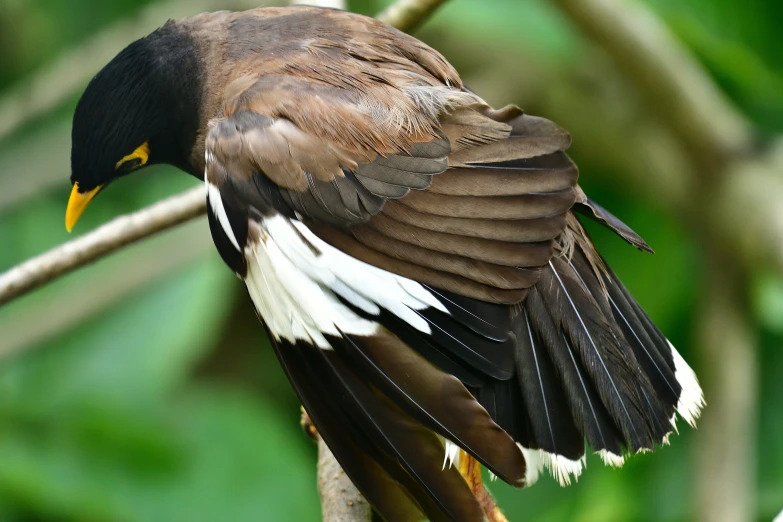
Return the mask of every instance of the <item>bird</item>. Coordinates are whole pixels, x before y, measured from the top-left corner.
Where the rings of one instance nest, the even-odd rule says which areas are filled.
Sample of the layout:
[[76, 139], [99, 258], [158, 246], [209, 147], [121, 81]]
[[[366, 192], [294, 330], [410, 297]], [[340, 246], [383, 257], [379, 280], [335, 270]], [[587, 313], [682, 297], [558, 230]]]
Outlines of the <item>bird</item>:
[[571, 135], [549, 119], [529, 114], [512, 104], [496, 109], [464, 85], [456, 69], [432, 47], [373, 18], [337, 10], [294, 6], [208, 13], [168, 22], [125, 48], [90, 80], [75, 109], [72, 128], [71, 191], [65, 219], [69, 232], [93, 198], [115, 180], [155, 164], [169, 164], [205, 182], [209, 230], [222, 261], [242, 279], [281, 366], [316, 429], [352, 481], [383, 521], [482, 521], [488, 516], [466, 469], [487, 468], [492, 476], [519, 488], [532, 485], [546, 469], [562, 486], [580, 476], [589, 451], [609, 466], [620, 467], [628, 457], [666, 445], [679, 417], [692, 427], [706, 403], [695, 373], [636, 301], [597, 250], [582, 224], [593, 219], [640, 251], [653, 251], [637, 233], [585, 194], [578, 182], [578, 169], [567, 153]]

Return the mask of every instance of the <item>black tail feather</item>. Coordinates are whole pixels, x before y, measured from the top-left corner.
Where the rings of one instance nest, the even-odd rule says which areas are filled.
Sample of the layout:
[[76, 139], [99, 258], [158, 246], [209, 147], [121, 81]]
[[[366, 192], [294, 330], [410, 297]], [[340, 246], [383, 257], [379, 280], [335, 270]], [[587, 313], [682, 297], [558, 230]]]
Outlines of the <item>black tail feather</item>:
[[545, 345], [532, 322], [527, 305], [514, 322], [513, 329], [517, 343], [517, 376], [521, 393], [527, 412], [535, 442], [532, 448], [563, 456], [571, 460], [577, 460], [584, 455], [584, 440], [575, 425], [567, 404], [564, 391]]
[[[517, 377], [504, 381], [492, 380], [488, 381], [481, 388], [471, 389], [471, 393], [475, 395], [480, 404], [485, 408], [493, 420], [518, 443], [525, 448], [537, 448], [536, 442], [527, 408], [523, 400], [519, 380]], [[526, 462], [526, 473], [528, 467], [533, 464]]]
[[480, 335], [492, 340], [503, 342], [508, 338], [511, 318], [506, 305], [496, 304], [483, 302], [457, 295], [451, 292], [425, 285], [425, 288], [435, 295], [446, 308], [454, 319]]
[[[431, 325], [432, 339], [472, 367], [493, 378], [503, 380], [511, 378], [514, 373], [513, 340], [507, 337], [498, 341], [487, 337], [466, 326], [455, 317], [431, 308], [418, 313]], [[488, 306], [497, 306], [489, 303]]]
[[663, 336], [651, 336], [649, 328], [652, 324], [646, 314], [639, 315], [640, 309], [636, 301], [629, 302], [625, 289], [613, 273], [609, 273], [605, 280], [610, 304], [616, 321], [621, 328], [626, 339], [633, 349], [636, 357], [649, 379], [659, 397], [667, 407], [667, 413], [670, 417], [674, 414], [674, 410], [681, 392], [682, 388], [675, 376], [673, 364], [668, 362], [664, 357], [665, 352], [671, 357], [671, 350]]
[[622, 295], [629, 306], [635, 313], [636, 317], [643, 328], [642, 330], [633, 329], [640, 333], [645, 331], [651, 342], [648, 346], [654, 347], [659, 354], [661, 358], [672, 372], [676, 371], [672, 350], [670, 344], [663, 334], [653, 322], [611, 269], [607, 267], [608, 279], [612, 284], [607, 286], [611, 290], [616, 290], [618, 296]]
[[[557, 257], [550, 262], [549, 269], [545, 269], [538, 285], [545, 305], [557, 327], [561, 329], [577, 352], [604, 405], [623, 435], [629, 448], [635, 451], [652, 448], [665, 437], [668, 431], [665, 427], [668, 422], [666, 411], [622, 334], [614, 323], [614, 319], [604, 317], [601, 307], [574, 275], [574, 271], [565, 259]], [[589, 264], [578, 269], [582, 274], [593, 270], [593, 266]]]
[[527, 305], [535, 330], [548, 348], [548, 354], [556, 368], [565, 391], [566, 399], [576, 425], [590, 446], [596, 451], [604, 450], [616, 455], [622, 455], [624, 447], [624, 440], [596, 391], [595, 386], [589, 377], [577, 352], [563, 330], [556, 327], [554, 322], [546, 310], [543, 299], [538, 290], [534, 289], [529, 295]]

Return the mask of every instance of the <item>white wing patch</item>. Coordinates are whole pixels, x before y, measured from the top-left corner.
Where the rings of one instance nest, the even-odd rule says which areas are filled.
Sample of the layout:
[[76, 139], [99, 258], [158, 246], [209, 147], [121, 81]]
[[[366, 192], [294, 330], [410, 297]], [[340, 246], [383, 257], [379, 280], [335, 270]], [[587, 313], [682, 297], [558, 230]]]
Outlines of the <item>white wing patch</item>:
[[299, 221], [277, 215], [250, 224], [250, 237], [259, 238], [244, 249], [248, 269], [245, 281], [256, 308], [275, 338], [295, 342], [300, 339], [328, 350], [330, 345], [324, 334], [339, 336], [340, 332], [367, 336], [375, 334], [379, 327], [378, 323], [360, 316], [338, 299], [338, 296], [369, 315], [378, 315], [383, 307], [423, 333], [430, 333], [429, 324], [415, 311], [433, 307], [448, 313], [445, 307], [420, 284], [355, 259], [321, 240]]
[[241, 250], [235, 235], [230, 225], [220, 194], [219, 189], [208, 181], [205, 176], [205, 181], [207, 189], [208, 199], [210, 205], [219, 223], [233, 246], [239, 251]]

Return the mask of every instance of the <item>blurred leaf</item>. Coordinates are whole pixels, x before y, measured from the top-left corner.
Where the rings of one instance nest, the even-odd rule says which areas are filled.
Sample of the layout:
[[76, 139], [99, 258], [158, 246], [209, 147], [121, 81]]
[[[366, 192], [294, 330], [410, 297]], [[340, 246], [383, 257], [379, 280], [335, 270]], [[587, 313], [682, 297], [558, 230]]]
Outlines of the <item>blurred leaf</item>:
[[94, 396], [96, 390], [102, 390], [102, 400], [153, 398], [168, 390], [185, 376], [196, 358], [209, 346], [227, 310], [225, 306], [233, 293], [231, 279], [217, 260], [211, 258], [183, 268], [175, 277], [158, 283], [147, 292], [130, 296], [111, 310], [59, 336], [38, 349], [0, 367], [0, 386], [6, 398], [31, 408], [60, 409], [66, 406], [75, 407]]
[[760, 337], [760, 349], [758, 355], [760, 366], [760, 385], [758, 390], [759, 402], [758, 406], [759, 412], [758, 441], [759, 452], [757, 481], [758, 487], [759, 520], [772, 520], [783, 507], [783, 446], [780, 442], [783, 431], [783, 415], [781, 415], [781, 377], [783, 370], [783, 330], [772, 334], [764, 331]]
[[710, 32], [698, 18], [677, 14], [671, 16], [671, 23], [678, 34], [697, 54], [704, 63], [712, 72], [715, 78], [725, 90], [748, 114], [755, 122], [770, 131], [778, 132], [783, 130], [783, 75], [766, 64], [759, 55], [743, 42], [724, 38]]
[[[576, 45], [577, 39], [568, 28], [561, 14], [548, 2], [541, 0], [494, 0], [490, 2], [471, 0], [456, 0], [447, 3], [438, 10], [433, 18], [427, 21], [424, 27], [425, 39], [433, 28], [459, 38], [469, 38], [479, 50], [483, 49], [488, 54], [487, 59], [507, 51], [503, 46], [512, 46], [516, 49], [523, 49], [546, 53], [550, 58], [565, 59]], [[391, 4], [394, 0], [371, 1], [351, 0], [350, 9], [370, 15], [374, 14]], [[422, 37], [417, 31], [416, 36]]]
[[764, 326], [779, 334], [783, 334], [783, 278], [777, 275], [766, 273], [768, 274], [759, 275], [755, 280], [752, 288], [753, 292], [753, 301], [756, 314]]
[[56, 423], [40, 418], [35, 435], [18, 424], [11, 429], [5, 428], [0, 443], [0, 494], [17, 512], [43, 517], [59, 516], [63, 520], [79, 520], [144, 522], [152, 520], [208, 522], [224, 519], [226, 512], [235, 522], [265, 520], [317, 520], [319, 508], [312, 461], [305, 450], [309, 441], [298, 429], [295, 411], [285, 423], [263, 401], [239, 392], [213, 387], [191, 386], [177, 399], [169, 400], [146, 412], [117, 411], [116, 428], [145, 434], [144, 439], [164, 438], [168, 442], [151, 454], [139, 447], [124, 446], [111, 451], [103, 437], [86, 437], [69, 422]]

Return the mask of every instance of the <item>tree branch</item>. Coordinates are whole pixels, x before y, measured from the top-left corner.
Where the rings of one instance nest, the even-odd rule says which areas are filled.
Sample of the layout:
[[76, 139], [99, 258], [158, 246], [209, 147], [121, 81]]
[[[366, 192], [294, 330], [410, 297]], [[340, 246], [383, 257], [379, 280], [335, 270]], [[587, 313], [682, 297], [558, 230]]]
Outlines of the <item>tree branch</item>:
[[367, 522], [371, 520], [371, 510], [370, 506], [342, 469], [331, 451], [321, 437], [316, 435], [317, 439], [319, 457], [318, 462], [318, 487], [321, 498], [323, 522]]
[[376, 17], [380, 20], [403, 31], [410, 32], [427, 19], [439, 7], [447, 1], [445, 0], [399, 0], [385, 9]]
[[336, 9], [345, 10], [346, 8], [346, 0], [293, 0], [290, 5], [308, 5], [320, 7]]
[[589, 36], [608, 52], [621, 70], [637, 89], [648, 97], [661, 115], [698, 156], [712, 158], [746, 152], [752, 145], [752, 126], [718, 88], [700, 64], [676, 39], [665, 25], [642, 2], [613, 0], [552, 0]]
[[125, 246], [201, 215], [206, 211], [204, 187], [199, 187], [166, 199], [137, 212], [117, 218], [93, 231], [25, 262], [0, 275], [0, 305], [10, 300], [34, 289], [66, 273], [88, 264]]

